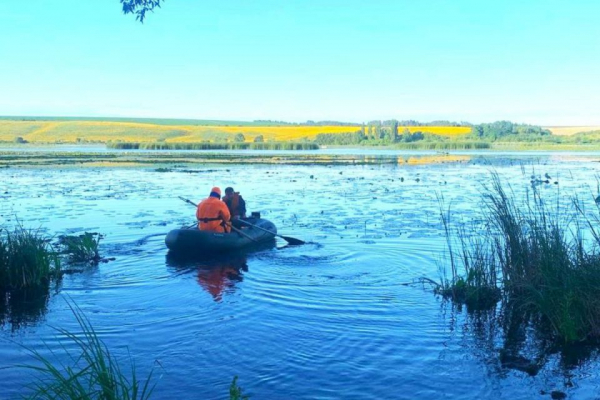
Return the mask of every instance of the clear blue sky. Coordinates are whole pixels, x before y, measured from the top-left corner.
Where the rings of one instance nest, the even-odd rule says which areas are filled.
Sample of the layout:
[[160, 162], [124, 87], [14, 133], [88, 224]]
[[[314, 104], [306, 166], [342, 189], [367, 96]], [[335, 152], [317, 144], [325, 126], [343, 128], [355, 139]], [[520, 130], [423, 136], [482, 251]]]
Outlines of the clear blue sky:
[[555, 1], [551, 0], [232, 0], [222, 1], [168, 0], [141, 25], [131, 16], [122, 16], [118, 0], [1, 0], [0, 5], [0, 115], [111, 116], [225, 119], [277, 119], [295, 121], [332, 119], [359, 122], [374, 119], [447, 119], [477, 122], [503, 119], [547, 125], [600, 124], [600, 0]]

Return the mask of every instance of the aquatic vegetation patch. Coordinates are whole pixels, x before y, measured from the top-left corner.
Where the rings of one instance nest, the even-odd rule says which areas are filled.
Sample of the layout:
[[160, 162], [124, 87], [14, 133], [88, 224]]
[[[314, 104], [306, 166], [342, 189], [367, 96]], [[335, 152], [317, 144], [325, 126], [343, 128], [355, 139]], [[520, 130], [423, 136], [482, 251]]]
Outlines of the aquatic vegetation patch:
[[62, 249], [63, 254], [67, 254], [71, 261], [77, 263], [83, 263], [88, 262], [93, 264], [97, 264], [104, 259], [100, 257], [98, 248], [101, 240], [104, 237], [98, 233], [85, 232], [84, 234], [75, 236], [59, 236], [59, 244]]
[[14, 230], [0, 230], [0, 290], [16, 290], [45, 284], [60, 275], [61, 263], [59, 256], [50, 243], [49, 239], [38, 230], [28, 229], [18, 225]]
[[438, 141], [433, 142], [425, 141], [405, 143], [398, 143], [393, 145], [394, 148], [408, 150], [483, 150], [492, 148], [492, 143], [481, 141], [466, 141]]
[[238, 378], [239, 377], [235, 376], [232, 381], [230, 385], [229, 394], [230, 392], [230, 400], [249, 400], [251, 396], [244, 394], [242, 389], [237, 383]]
[[531, 323], [540, 329], [550, 331], [555, 339], [566, 343], [600, 338], [600, 233], [597, 228], [600, 218], [590, 216], [578, 199], [565, 207], [560, 207], [557, 202], [546, 203], [537, 188], [521, 202], [517, 201], [513, 192], [503, 186], [498, 176], [493, 174], [491, 186], [482, 196], [483, 209], [479, 226], [470, 231], [463, 226], [452, 230], [447, 212], [442, 214], [442, 221], [445, 227], [450, 259], [450, 278], [444, 278], [436, 291], [445, 297], [472, 307], [493, 307], [499, 300], [522, 313], [527, 312]]
[[256, 142], [251, 143], [245, 142], [220, 143], [208, 142], [195, 143], [179, 142], [156, 142], [152, 143], [134, 142], [118, 142], [106, 144], [108, 148], [116, 149], [133, 150], [141, 149], [148, 150], [315, 150], [319, 149], [319, 145], [314, 143], [275, 142]]
[[241, 153], [233, 155], [226, 152], [182, 152], [165, 150], [153, 152], [142, 152], [128, 151], [107, 153], [97, 152], [66, 152], [62, 151], [42, 152], [31, 151], [21, 152], [0, 151], [0, 166], [6, 165], [13, 168], [36, 167], [74, 167], [126, 167], [147, 166], [169, 168], [189, 167], [193, 165], [212, 164], [266, 164], [289, 165], [373, 165], [396, 164], [415, 164], [465, 162], [469, 161], [469, 156], [461, 156], [442, 154], [433, 157], [427, 156], [369, 155], [341, 154], [326, 154], [315, 152], [282, 153], [272, 154], [256, 152]]

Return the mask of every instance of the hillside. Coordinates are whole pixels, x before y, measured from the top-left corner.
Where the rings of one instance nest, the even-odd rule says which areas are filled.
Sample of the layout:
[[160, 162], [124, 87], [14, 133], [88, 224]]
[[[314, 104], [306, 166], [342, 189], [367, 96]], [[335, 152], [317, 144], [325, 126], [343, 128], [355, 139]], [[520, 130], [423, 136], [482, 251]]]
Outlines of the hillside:
[[[9, 119], [0, 119], [0, 141], [13, 142], [18, 138], [33, 143], [64, 143], [93, 142], [102, 143], [119, 141], [128, 142], [151, 142], [186, 143], [207, 141], [216, 142], [232, 141], [237, 134], [243, 134], [246, 141], [251, 141], [261, 134], [266, 141], [291, 141], [312, 140], [320, 133], [334, 133], [355, 132], [361, 129], [361, 126], [335, 125], [271, 125], [267, 123], [259, 126], [257, 122], [242, 124], [232, 121], [230, 126], [226, 121], [211, 125], [200, 125], [198, 120], [195, 125], [185, 124], [168, 124], [165, 119], [160, 123], [152, 123], [141, 120], [84, 120], [55, 118], [42, 120], [32, 118], [27, 120]], [[470, 127], [414, 126], [399, 129], [408, 129], [412, 132], [421, 131], [443, 136], [458, 136], [470, 133]]]
[[543, 127], [546, 129], [550, 130], [553, 135], [562, 136], [569, 136], [574, 135], [578, 133], [587, 132], [598, 131], [600, 130], [600, 126], [553, 126], [551, 127]]

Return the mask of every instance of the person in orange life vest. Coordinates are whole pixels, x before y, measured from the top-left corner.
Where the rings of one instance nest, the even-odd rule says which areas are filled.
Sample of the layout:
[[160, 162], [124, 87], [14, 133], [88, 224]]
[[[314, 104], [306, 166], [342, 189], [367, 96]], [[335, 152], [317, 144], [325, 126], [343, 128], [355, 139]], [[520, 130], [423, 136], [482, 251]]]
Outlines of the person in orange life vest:
[[198, 226], [200, 230], [212, 231], [221, 233], [230, 231], [229, 222], [231, 218], [231, 215], [225, 203], [220, 200], [221, 194], [221, 190], [217, 187], [213, 187], [208, 198], [202, 201], [198, 206], [196, 214], [197, 220], [200, 222]]
[[234, 188], [228, 186], [225, 190], [225, 196], [223, 197], [223, 201], [227, 206], [230, 212], [232, 219], [242, 218], [246, 218], [246, 205], [244, 200], [238, 192], [234, 192]]

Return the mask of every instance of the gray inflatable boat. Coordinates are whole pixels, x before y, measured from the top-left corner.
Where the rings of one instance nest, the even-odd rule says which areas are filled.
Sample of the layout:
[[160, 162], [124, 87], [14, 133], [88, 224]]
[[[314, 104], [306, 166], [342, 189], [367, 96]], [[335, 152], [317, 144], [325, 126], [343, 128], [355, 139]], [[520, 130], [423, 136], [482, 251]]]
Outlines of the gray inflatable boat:
[[271, 232], [246, 226], [240, 228], [243, 234], [233, 231], [229, 233], [220, 233], [208, 231], [201, 231], [196, 227], [188, 229], [176, 229], [169, 232], [165, 239], [165, 243], [169, 250], [181, 254], [218, 253], [241, 250], [247, 248], [268, 243], [274, 241], [277, 230], [273, 223], [265, 219], [247, 218], [246, 221]]

